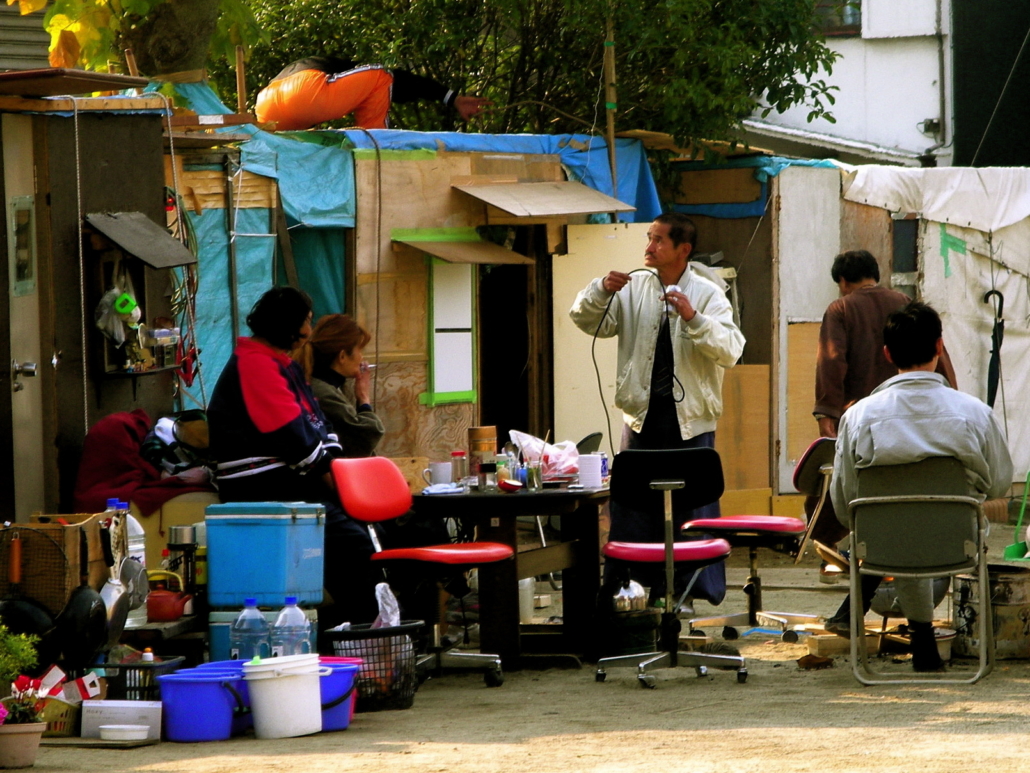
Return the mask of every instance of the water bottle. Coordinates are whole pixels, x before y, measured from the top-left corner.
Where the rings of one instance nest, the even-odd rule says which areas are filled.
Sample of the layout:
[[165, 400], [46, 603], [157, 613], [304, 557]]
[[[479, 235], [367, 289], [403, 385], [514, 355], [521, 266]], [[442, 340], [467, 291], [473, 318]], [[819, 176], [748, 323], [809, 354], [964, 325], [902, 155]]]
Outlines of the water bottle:
[[303, 611], [297, 605], [297, 596], [287, 596], [285, 600], [286, 605], [281, 611], [271, 629], [271, 653], [273, 657], [307, 654], [311, 652], [310, 633], [310, 622]]
[[271, 650], [270, 633], [268, 622], [258, 608], [256, 599], [248, 596], [245, 600], [244, 608], [234, 621], [230, 629], [230, 660], [250, 660], [255, 657], [268, 658]]

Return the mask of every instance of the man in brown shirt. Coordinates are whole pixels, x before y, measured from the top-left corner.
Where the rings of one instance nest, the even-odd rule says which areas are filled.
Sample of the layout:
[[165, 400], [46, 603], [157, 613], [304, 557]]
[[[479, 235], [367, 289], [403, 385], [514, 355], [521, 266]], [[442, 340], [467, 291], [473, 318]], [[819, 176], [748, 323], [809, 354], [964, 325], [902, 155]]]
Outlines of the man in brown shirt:
[[[883, 331], [888, 315], [906, 305], [912, 299], [901, 293], [878, 285], [880, 275], [876, 259], [864, 249], [843, 252], [835, 258], [831, 270], [831, 276], [840, 289], [841, 297], [829, 305], [822, 320], [816, 370], [816, 402], [813, 412], [819, 423], [820, 437], [836, 437], [838, 422], [845, 409], [858, 400], [867, 396], [884, 381], [897, 374], [897, 368], [887, 360], [883, 352]], [[953, 388], [957, 388], [955, 373], [946, 351], [941, 358], [936, 371], [945, 377]]]
[[[841, 296], [827, 307], [822, 321], [817, 359], [814, 415], [818, 422], [820, 436], [835, 438], [839, 421], [844, 411], [853, 403], [869, 395], [878, 386], [899, 371], [884, 355], [883, 331], [889, 315], [912, 301], [902, 293], [879, 285], [880, 273], [876, 259], [867, 250], [850, 250], [837, 255], [831, 267], [832, 280], [838, 285]], [[811, 535], [812, 540], [831, 549], [849, 534], [834, 515], [828, 500]], [[953, 388], [957, 388], [956, 376], [946, 349], [938, 363], [937, 372], [944, 376]], [[832, 582], [840, 570], [824, 564], [821, 573], [825, 581]], [[810, 496], [805, 508], [810, 518], [818, 499]]]

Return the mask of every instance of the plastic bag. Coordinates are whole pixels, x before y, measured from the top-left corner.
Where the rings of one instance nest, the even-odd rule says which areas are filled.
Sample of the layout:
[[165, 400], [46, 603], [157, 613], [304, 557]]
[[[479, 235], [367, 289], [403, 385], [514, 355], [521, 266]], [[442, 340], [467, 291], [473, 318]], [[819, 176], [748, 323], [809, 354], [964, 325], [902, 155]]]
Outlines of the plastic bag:
[[542, 475], [566, 475], [578, 472], [578, 451], [574, 442], [570, 441], [564, 441], [554, 444], [545, 443], [542, 439], [516, 430], [510, 430], [509, 435], [513, 444], [518, 447], [523, 458], [528, 461], [542, 460]]
[[376, 594], [379, 610], [379, 614], [371, 626], [373, 629], [384, 627], [395, 627], [400, 625], [400, 611], [398, 602], [388, 584], [384, 582], [376, 585]]

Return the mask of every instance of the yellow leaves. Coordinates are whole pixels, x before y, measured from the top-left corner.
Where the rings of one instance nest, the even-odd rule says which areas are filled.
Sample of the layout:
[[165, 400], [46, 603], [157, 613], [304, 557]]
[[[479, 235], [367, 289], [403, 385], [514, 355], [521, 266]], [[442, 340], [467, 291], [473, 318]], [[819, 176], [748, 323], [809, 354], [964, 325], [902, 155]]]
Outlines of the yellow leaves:
[[17, 1], [19, 4], [20, 15], [27, 15], [44, 9], [48, 0], [7, 0], [7, 5], [12, 5]]
[[67, 29], [59, 31], [52, 41], [49, 56], [49, 63], [52, 67], [63, 68], [76, 68], [81, 52], [81, 48], [75, 34]]

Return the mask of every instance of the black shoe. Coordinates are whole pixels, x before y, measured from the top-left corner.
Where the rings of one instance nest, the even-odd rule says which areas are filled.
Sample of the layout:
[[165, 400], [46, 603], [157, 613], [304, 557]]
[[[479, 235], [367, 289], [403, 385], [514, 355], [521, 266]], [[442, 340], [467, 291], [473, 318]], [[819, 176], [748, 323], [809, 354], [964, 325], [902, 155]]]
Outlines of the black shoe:
[[912, 665], [915, 672], [940, 672], [945, 669], [945, 665], [939, 654], [932, 623], [922, 623], [909, 621], [911, 636]]
[[826, 631], [846, 639], [851, 639], [850, 621], [846, 620], [842, 620], [830, 618], [823, 626]]

